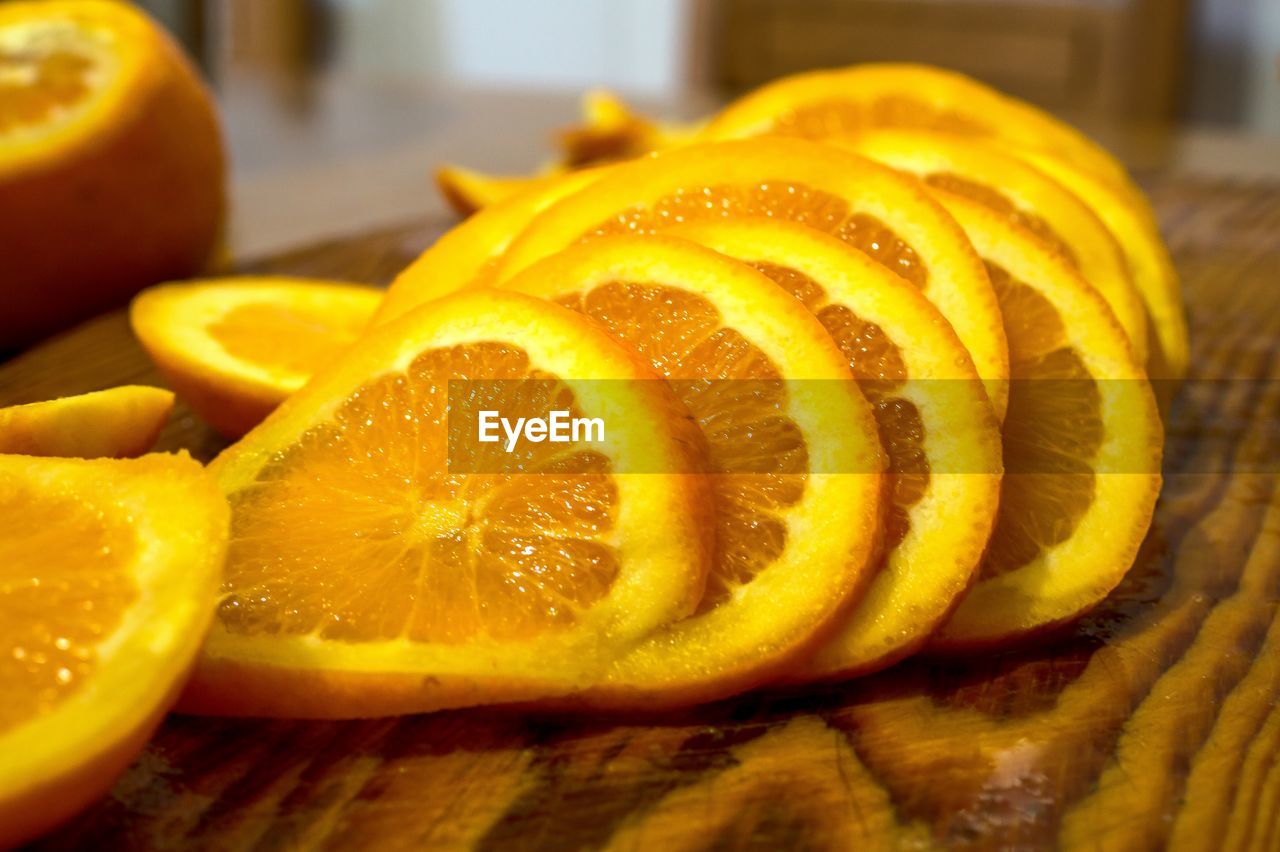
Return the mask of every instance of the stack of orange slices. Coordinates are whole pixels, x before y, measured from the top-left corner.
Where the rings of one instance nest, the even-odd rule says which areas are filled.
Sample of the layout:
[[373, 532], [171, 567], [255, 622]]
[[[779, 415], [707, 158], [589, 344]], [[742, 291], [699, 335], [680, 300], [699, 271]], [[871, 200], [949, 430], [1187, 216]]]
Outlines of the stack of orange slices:
[[[1163, 431], [1147, 370], [1176, 379], [1187, 363], [1177, 286], [1142, 198], [1115, 160], [1071, 128], [965, 78], [924, 67], [876, 66], [791, 78], [743, 98], [696, 131], [661, 133], [609, 100], [575, 139], [608, 137], [619, 162], [574, 169], [586, 154], [531, 179], [500, 182], [452, 171], [449, 186], [486, 205], [406, 268], [378, 305], [352, 287], [318, 282], [212, 282], [155, 289], [134, 302], [134, 328], [176, 388], [230, 437], [250, 430], [211, 466], [232, 510], [229, 552], [214, 628], [181, 703], [195, 712], [342, 717], [536, 699], [609, 707], [660, 707], [708, 701], [761, 685], [864, 675], [917, 652], [1004, 645], [1051, 631], [1099, 603], [1126, 573], [1146, 533], [1158, 494]], [[554, 433], [553, 413], [601, 431]]]
[[[118, 483], [119, 495], [66, 516], [68, 542], [110, 553], [108, 578], [84, 594], [101, 597], [125, 643], [154, 598], [172, 607], [174, 554], [149, 554], [163, 528], [148, 517], [154, 502], [186, 489], [199, 535], [182, 546], [225, 557], [216, 598], [197, 607], [213, 622], [178, 704], [189, 713], [344, 718], [508, 702], [653, 709], [714, 700], [760, 686], [865, 675], [914, 654], [1004, 646], [1052, 632], [1100, 602], [1125, 576], [1146, 534], [1159, 491], [1163, 431], [1150, 376], [1176, 382], [1188, 369], [1188, 343], [1177, 281], [1143, 197], [1114, 158], [1070, 127], [969, 79], [935, 69], [887, 64], [796, 76], [749, 94], [697, 129], [664, 128], [599, 98], [584, 129], [565, 138], [566, 162], [529, 180], [445, 172], [461, 207], [483, 207], [406, 268], [384, 296], [358, 285], [291, 279], [240, 279], [167, 285], [142, 293], [131, 308], [134, 331], [181, 399], [233, 442], [203, 473], [186, 460], [74, 463], [0, 455], [0, 502], [43, 488], [49, 514], [86, 483]], [[169, 406], [152, 391], [147, 416], [119, 414], [136, 389], [0, 413], [0, 446], [49, 455], [131, 455], [149, 448]], [[85, 643], [84, 690], [61, 698], [61, 673], [0, 666], [0, 681], [43, 691], [0, 725], [0, 739], [32, 737], [114, 680], [111, 655]], [[107, 745], [135, 743], [188, 669], [181, 651], [150, 680], [146, 709], [112, 721]], [[75, 423], [116, 411], [107, 449], [66, 440]], [[22, 577], [47, 540], [26, 529], [9, 542]], [[34, 795], [0, 770], [0, 822]], [[0, 567], [0, 611], [30, 595]], [[230, 508], [224, 542], [220, 501], [206, 499], [215, 485]], [[80, 776], [50, 756], [51, 778]], [[204, 629], [197, 613], [174, 626]]]

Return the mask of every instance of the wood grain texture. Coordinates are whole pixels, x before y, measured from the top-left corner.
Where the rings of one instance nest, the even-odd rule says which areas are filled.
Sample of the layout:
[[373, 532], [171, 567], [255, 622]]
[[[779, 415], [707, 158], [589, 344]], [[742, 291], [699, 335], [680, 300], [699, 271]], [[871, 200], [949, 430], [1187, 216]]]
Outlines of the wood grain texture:
[[[1279, 187], [1163, 179], [1149, 184], [1184, 279], [1191, 310], [1196, 373], [1171, 413], [1165, 487], [1153, 529], [1128, 580], [1103, 606], [1049, 645], [967, 661], [909, 661], [881, 675], [841, 685], [748, 695], [685, 713], [642, 718], [564, 715], [525, 709], [488, 709], [365, 722], [309, 723], [171, 718], [109, 796], [40, 844], [40, 848], [207, 849], [403, 848], [550, 849], [1088, 849], [1280, 849], [1280, 504], [1275, 473], [1280, 416]], [[129, 335], [122, 315], [114, 313], [0, 366], [0, 404], [131, 382], [160, 382]], [[334, 243], [263, 264], [270, 271], [384, 282], [441, 229], [438, 223]], [[221, 446], [216, 436], [182, 410], [163, 436], [164, 448], [187, 447], [205, 459]]]

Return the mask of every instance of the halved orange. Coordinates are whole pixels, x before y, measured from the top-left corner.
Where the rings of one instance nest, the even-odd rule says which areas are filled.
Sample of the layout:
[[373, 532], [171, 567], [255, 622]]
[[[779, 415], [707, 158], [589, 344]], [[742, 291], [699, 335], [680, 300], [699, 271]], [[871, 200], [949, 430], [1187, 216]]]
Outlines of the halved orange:
[[1099, 602], [1125, 577], [1149, 528], [1159, 486], [1163, 431], [1151, 388], [1109, 307], [1069, 264], [1026, 231], [978, 202], [937, 190], [939, 197], [959, 220], [988, 265], [1004, 314], [1010, 349], [1011, 373], [1009, 409], [1003, 425], [1004, 474], [999, 513], [977, 581], [932, 641], [936, 647], [949, 649], [999, 644], [1069, 621]]
[[300, 388], [316, 370], [333, 360], [362, 333], [381, 298], [380, 291], [359, 285], [295, 278], [246, 276], [158, 286], [139, 295], [131, 304], [131, 325], [142, 346], [182, 399], [202, 418], [229, 439], [241, 436], [291, 394]]
[[[187, 710], [225, 714], [333, 718], [427, 711], [479, 703], [532, 699], [570, 691], [596, 679], [610, 660], [662, 625], [688, 613], [699, 601], [709, 560], [709, 501], [694, 427], [664, 384], [591, 323], [567, 309], [517, 294], [474, 289], [434, 303], [373, 332], [210, 465], [232, 508], [232, 531], [217, 620], [181, 706]], [[470, 429], [487, 410], [508, 418], [564, 416], [602, 420], [602, 435], [575, 431], [566, 442], [483, 443]]]
[[488, 284], [496, 260], [520, 231], [542, 210], [564, 197], [587, 185], [602, 173], [602, 169], [584, 169], [541, 183], [481, 211], [446, 233], [399, 274], [386, 293], [371, 322], [373, 327], [387, 322], [420, 305], [466, 287]]
[[696, 613], [656, 633], [610, 666], [603, 682], [590, 690], [586, 700], [614, 706], [669, 706], [709, 700], [744, 690], [777, 676], [809, 652], [867, 584], [878, 540], [882, 459], [874, 418], [842, 355], [820, 323], [797, 301], [756, 270], [690, 242], [658, 236], [623, 236], [598, 239], [547, 258], [506, 282], [508, 287], [562, 303], [588, 317], [668, 379], [701, 428], [707, 442], [715, 510], [715, 553], [705, 595]]
[[942, 311], [969, 351], [999, 413], [1003, 413], [1008, 365], [998, 305], [981, 263], [958, 224], [914, 180], [860, 156], [829, 146], [802, 140], [756, 139], [680, 148], [616, 166], [588, 186], [548, 207], [514, 240], [500, 262], [494, 280], [500, 283], [542, 257], [581, 241], [609, 234], [655, 232], [687, 221], [757, 215], [796, 221], [839, 237], [916, 285]]
[[1029, 151], [1016, 153], [1067, 186], [1090, 206], [1117, 237], [1127, 260], [1133, 279], [1152, 322], [1148, 371], [1152, 378], [1179, 380], [1186, 375], [1190, 359], [1187, 320], [1177, 272], [1159, 232], [1153, 213], [1143, 198], [1135, 199], [1115, 189], [1112, 185], [1066, 160]]
[[959, 73], [925, 65], [894, 63], [868, 63], [844, 68], [795, 74], [761, 87], [735, 101], [712, 119], [701, 138], [711, 140], [769, 135], [822, 139], [877, 128], [929, 129], [986, 138], [1020, 148], [1041, 151], [1069, 161], [1107, 181], [1127, 196], [1142, 197], [1123, 167], [1111, 154], [1074, 128], [1035, 107]]
[[174, 395], [169, 391], [152, 387], [130, 385], [36, 403], [0, 408], [0, 453], [45, 456], [87, 458], [127, 458], [142, 455], [153, 447], [172, 410]]
[[28, 343], [76, 320], [94, 316], [150, 284], [194, 274], [213, 257], [224, 209], [224, 162], [214, 100], [167, 32], [131, 4], [101, 0], [0, 3], [0, 250], [4, 271], [0, 283], [0, 350]]
[[917, 176], [929, 184], [975, 200], [1035, 234], [1067, 259], [1103, 296], [1127, 334], [1139, 363], [1146, 363], [1148, 318], [1142, 299], [1131, 276], [1119, 243], [1096, 213], [1069, 188], [1022, 159], [982, 141], [937, 132], [919, 131], [875, 131], [837, 142], [861, 154]]
[[968, 354], [947, 321], [915, 288], [839, 240], [800, 225], [776, 220], [739, 218], [695, 222], [670, 231], [754, 266], [803, 303], [816, 316], [839, 347], [872, 407], [890, 465], [883, 560], [864, 599], [846, 616], [836, 634], [788, 676], [792, 679], [853, 675], [882, 667], [919, 649], [970, 584], [988, 539], [997, 511], [1002, 449], [998, 422]]
[[0, 695], [0, 848], [30, 840], [102, 795], [139, 751], [172, 702], [210, 624], [217, 581], [226, 545], [228, 506], [203, 469], [188, 457], [156, 455], [133, 461], [47, 459], [0, 454]]

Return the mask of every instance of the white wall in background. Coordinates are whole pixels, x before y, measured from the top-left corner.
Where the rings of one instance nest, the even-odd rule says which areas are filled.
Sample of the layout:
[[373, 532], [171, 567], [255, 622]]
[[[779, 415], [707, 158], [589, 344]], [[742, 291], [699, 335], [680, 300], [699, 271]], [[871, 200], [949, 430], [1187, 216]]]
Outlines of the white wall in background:
[[338, 56], [353, 70], [376, 74], [444, 77], [466, 83], [572, 89], [601, 85], [641, 93], [661, 93], [675, 89], [683, 79], [687, 30], [687, 0], [332, 0], [338, 23]]

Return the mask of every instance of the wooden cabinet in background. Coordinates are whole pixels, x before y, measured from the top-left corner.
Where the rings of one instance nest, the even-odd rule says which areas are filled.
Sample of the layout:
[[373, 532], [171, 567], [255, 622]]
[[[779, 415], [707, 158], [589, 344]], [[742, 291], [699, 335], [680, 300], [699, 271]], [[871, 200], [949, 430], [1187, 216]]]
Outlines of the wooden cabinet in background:
[[865, 61], [920, 61], [956, 69], [1056, 111], [1079, 115], [1125, 116], [1144, 121], [1175, 118], [1182, 105], [1182, 70], [1186, 39], [1186, 0], [715, 0], [708, 35], [712, 80], [733, 93], [788, 73]]

